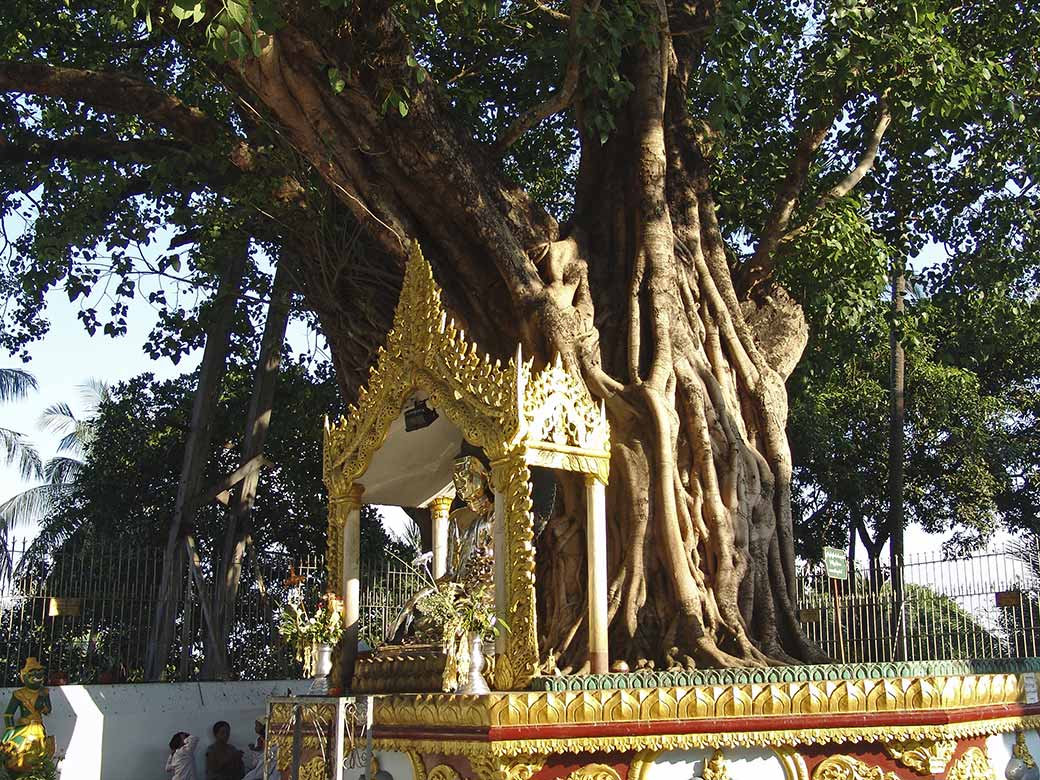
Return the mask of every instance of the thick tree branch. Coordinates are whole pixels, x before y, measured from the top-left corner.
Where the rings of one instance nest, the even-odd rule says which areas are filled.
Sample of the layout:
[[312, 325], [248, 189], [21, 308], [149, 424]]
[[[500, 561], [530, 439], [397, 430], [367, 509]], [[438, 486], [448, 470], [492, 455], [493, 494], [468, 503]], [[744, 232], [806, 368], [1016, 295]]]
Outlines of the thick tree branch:
[[[578, 45], [578, 20], [583, 10], [584, 0], [572, 0], [571, 11], [568, 25], [569, 47], [569, 58], [562, 85], [545, 101], [531, 108], [519, 116], [494, 143], [493, 150], [495, 156], [500, 156], [527, 131], [546, 119], [566, 109], [570, 104], [576, 91], [581, 63], [581, 55]], [[590, 9], [594, 10], [598, 6], [599, 0], [595, 0]]]
[[69, 160], [157, 162], [175, 156], [181, 156], [190, 152], [190, 145], [170, 139], [162, 138], [125, 140], [109, 138], [90, 138], [79, 135], [58, 140], [41, 137], [33, 137], [17, 144], [0, 137], [0, 163], [24, 163], [62, 159]]
[[0, 61], [0, 91], [44, 95], [88, 104], [101, 112], [134, 115], [163, 127], [183, 139], [202, 144], [210, 144], [226, 134], [225, 128], [200, 110], [142, 80], [127, 74], [51, 66], [41, 62]]
[[569, 27], [571, 17], [570, 16], [550, 7], [539, 0], [533, 0], [533, 4], [536, 10], [543, 14], [549, 19], [558, 24], [564, 27]]
[[[828, 204], [849, 194], [862, 180], [873, 167], [884, 135], [890, 125], [892, 117], [886, 100], [882, 97], [879, 101], [879, 118], [868, 140], [862, 156], [853, 169], [843, 178], [820, 196], [813, 209], [813, 213], [817, 213]], [[786, 242], [798, 236], [810, 226], [811, 222], [806, 222], [784, 235], [782, 241]]]
[[808, 171], [816, 152], [828, 133], [832, 122], [832, 115], [828, 112], [825, 117], [819, 117], [804, 131], [797, 144], [787, 173], [778, 190], [758, 243], [745, 272], [745, 289], [750, 292], [767, 280], [772, 274], [775, 262], [775, 251], [786, 230], [807, 177]]

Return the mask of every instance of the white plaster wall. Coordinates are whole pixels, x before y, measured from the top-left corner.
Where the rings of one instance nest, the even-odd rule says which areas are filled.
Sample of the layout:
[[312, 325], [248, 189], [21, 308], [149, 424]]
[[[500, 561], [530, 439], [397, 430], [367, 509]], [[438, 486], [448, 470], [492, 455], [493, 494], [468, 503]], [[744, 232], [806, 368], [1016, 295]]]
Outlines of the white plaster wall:
[[[773, 751], [766, 749], [752, 749], [734, 748], [723, 751], [730, 780], [786, 780], [782, 763]], [[688, 751], [670, 751], [662, 753], [648, 769], [645, 776], [645, 780], [688, 780], [702, 777], [706, 760], [711, 757], [712, 750], [690, 750]]]
[[[1006, 767], [1011, 757], [1016, 735], [1012, 733], [991, 735], [986, 741], [986, 750], [987, 756], [998, 780], [1003, 780]], [[1031, 751], [1035, 745], [1030, 744]]]
[[[255, 740], [253, 721], [265, 714], [268, 696], [304, 692], [310, 681], [268, 681], [264, 682], [221, 682], [67, 686], [50, 688], [53, 712], [44, 720], [48, 733], [55, 737], [57, 753], [64, 754], [61, 770], [61, 780], [164, 780], [169, 740], [176, 731], [185, 731], [201, 736], [196, 755], [199, 780], [204, 780], [204, 753], [211, 740], [211, 727], [216, 721], [225, 720], [231, 725], [231, 742], [248, 753], [247, 745]], [[4, 687], [0, 691], [0, 706], [5, 706], [13, 689]]]

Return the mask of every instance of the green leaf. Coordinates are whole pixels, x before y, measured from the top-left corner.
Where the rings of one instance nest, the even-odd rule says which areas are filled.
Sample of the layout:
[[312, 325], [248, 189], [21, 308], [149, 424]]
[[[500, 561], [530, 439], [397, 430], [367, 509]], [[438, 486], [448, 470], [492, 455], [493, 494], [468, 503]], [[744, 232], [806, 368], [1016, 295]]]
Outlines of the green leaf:
[[236, 0], [227, 0], [225, 7], [230, 17], [239, 25], [244, 25], [249, 15], [248, 8], [245, 4]]
[[330, 67], [327, 72], [330, 86], [334, 93], [339, 94], [345, 89], [345, 81], [342, 77], [338, 68]]
[[401, 117], [406, 117], [408, 113], [409, 109], [408, 103], [404, 100], [400, 99], [398, 103], [398, 110]]

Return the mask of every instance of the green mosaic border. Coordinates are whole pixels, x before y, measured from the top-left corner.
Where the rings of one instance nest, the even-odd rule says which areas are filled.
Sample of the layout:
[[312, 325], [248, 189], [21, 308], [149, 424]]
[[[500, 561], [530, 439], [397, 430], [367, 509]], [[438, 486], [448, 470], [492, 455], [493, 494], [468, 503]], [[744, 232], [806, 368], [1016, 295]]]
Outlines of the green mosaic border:
[[951, 660], [875, 663], [807, 665], [778, 667], [660, 671], [648, 670], [600, 675], [570, 675], [534, 678], [531, 690], [556, 692], [665, 687], [687, 687], [707, 685], [758, 684], [814, 681], [875, 679], [902, 677], [951, 676], [982, 674], [1019, 674], [1040, 671], [1040, 658]]

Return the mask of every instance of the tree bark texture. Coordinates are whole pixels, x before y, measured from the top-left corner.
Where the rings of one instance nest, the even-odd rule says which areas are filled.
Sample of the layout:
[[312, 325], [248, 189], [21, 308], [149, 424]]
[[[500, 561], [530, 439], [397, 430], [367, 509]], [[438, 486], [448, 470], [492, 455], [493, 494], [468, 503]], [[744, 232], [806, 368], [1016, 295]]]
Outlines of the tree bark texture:
[[[145, 661], [145, 679], [154, 681], [162, 678], [173, 641], [176, 619], [181, 607], [185, 567], [193, 564], [189, 542], [193, 533], [192, 520], [203, 474], [210, 450], [213, 416], [217, 407], [221, 382], [225, 371], [232, 323], [248, 258], [248, 240], [243, 240], [240, 246], [231, 248], [214, 303], [214, 316], [207, 329], [206, 342], [192, 412], [189, 435], [185, 447], [176, 502], [168, 529], [157, 607], [153, 620]], [[212, 621], [207, 618], [205, 629], [212, 632]]]
[[[683, 26], [682, 47], [692, 46], [702, 9], [669, 14], [652, 1], [645, 9], [657, 26], [629, 56], [625, 72], [635, 87], [608, 142], [583, 137], [574, 218], [563, 227], [499, 172], [493, 153], [456, 129], [430, 81], [413, 92], [407, 117], [381, 114], [379, 84], [409, 53], [389, 14], [364, 20], [365, 39], [337, 47], [298, 24], [279, 30], [259, 58], [242, 63], [237, 75], [279, 122], [287, 139], [311, 162], [366, 233], [370, 267], [391, 270], [398, 286], [408, 240], [419, 240], [445, 292], [445, 304], [485, 350], [504, 358], [522, 342], [525, 353], [545, 362], [560, 354], [568, 367], [581, 372], [594, 396], [605, 399], [612, 428], [612, 469], [608, 495], [609, 588], [611, 660], [636, 665], [741, 665], [825, 659], [801, 634], [795, 609], [795, 579], [790, 500], [792, 463], [786, 433], [786, 381], [806, 344], [807, 328], [799, 306], [756, 270], [754, 286], [743, 283], [717, 221], [709, 164], [688, 119], [685, 94], [691, 53], [672, 44], [672, 23]], [[536, 543], [540, 650], [563, 670], [580, 670], [587, 656], [584, 506], [580, 482], [561, 477], [557, 510]], [[329, 258], [298, 268], [304, 293], [321, 318], [346, 392], [352, 395], [391, 316], [394, 296], [364, 331], [353, 326], [360, 270], [350, 275]], [[349, 77], [341, 95], [330, 92], [322, 67], [333, 62]], [[371, 40], [379, 40], [377, 53], [357, 54]], [[582, 133], [582, 106], [575, 106]]]
[[[240, 481], [230, 503], [225, 536], [214, 583], [212, 613], [215, 624], [213, 633], [204, 633], [204, 659], [202, 679], [227, 679], [231, 669], [228, 656], [230, 632], [233, 626], [235, 606], [241, 582], [243, 563], [252, 538], [251, 514], [259, 483], [261, 468], [254, 468]], [[258, 354], [255, 378], [243, 438], [241, 459], [243, 464], [262, 455], [273, 411], [275, 392], [288, 320], [291, 289], [288, 273], [280, 266], [275, 271], [267, 316]]]

